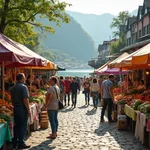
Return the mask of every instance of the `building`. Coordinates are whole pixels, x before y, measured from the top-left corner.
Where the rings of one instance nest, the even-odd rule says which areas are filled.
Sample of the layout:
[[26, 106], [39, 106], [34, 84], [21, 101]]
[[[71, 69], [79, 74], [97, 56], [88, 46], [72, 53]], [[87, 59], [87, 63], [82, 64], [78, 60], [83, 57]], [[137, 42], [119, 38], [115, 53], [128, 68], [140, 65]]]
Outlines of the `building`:
[[119, 51], [124, 52], [129, 52], [129, 53], [133, 52], [149, 43], [150, 43], [150, 0], [144, 0], [143, 5], [144, 6], [139, 6], [137, 16], [135, 16], [128, 18], [128, 21], [125, 33], [126, 37], [126, 46], [122, 49]]
[[92, 58], [89, 62], [88, 60], [88, 65], [96, 69], [103, 65], [105, 63], [110, 59], [107, 57], [105, 57], [110, 55], [110, 47], [111, 43], [116, 41], [116, 39], [113, 39], [109, 41], [104, 41], [103, 44], [99, 45], [98, 48], [98, 57], [94, 58]]

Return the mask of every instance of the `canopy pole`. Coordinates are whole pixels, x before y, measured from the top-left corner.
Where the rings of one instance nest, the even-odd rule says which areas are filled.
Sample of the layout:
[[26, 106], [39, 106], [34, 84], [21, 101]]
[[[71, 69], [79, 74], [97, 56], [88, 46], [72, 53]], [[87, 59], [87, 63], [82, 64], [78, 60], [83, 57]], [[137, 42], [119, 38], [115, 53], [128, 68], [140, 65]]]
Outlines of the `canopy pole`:
[[4, 95], [5, 93], [4, 94], [5, 90], [4, 87], [5, 89], [4, 81], [4, 60], [2, 63], [2, 98], [4, 101]]
[[14, 77], [14, 82], [16, 85], [16, 66], [14, 69], [14, 73], [15, 79]]
[[129, 83], [128, 78], [129, 80], [129, 74], [127, 72], [127, 93], [129, 90]]
[[32, 75], [32, 68], [31, 66], [30, 73], [30, 91], [31, 93], [32, 81], [31, 83]]

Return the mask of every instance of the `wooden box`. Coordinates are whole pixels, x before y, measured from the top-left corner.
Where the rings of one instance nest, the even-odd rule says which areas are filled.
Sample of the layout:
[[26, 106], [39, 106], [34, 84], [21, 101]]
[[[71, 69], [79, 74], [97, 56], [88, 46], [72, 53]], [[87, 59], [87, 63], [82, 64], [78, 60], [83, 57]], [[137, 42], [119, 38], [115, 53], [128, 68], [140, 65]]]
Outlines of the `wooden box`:
[[48, 127], [48, 120], [41, 120], [40, 124], [40, 128], [43, 129], [47, 129]]
[[118, 120], [117, 123], [117, 128], [120, 130], [126, 130], [127, 128], [127, 121], [123, 120]]

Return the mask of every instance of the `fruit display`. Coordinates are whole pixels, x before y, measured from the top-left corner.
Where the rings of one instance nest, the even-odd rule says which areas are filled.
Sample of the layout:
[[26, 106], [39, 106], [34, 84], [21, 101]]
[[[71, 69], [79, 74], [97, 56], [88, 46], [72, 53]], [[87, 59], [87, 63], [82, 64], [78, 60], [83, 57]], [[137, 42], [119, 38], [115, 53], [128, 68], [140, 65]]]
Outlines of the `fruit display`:
[[5, 121], [10, 122], [11, 121], [11, 117], [5, 114], [0, 114], [0, 119], [4, 119]]
[[44, 105], [45, 101], [45, 97], [46, 91], [44, 90], [38, 89], [40, 90], [37, 90], [36, 94], [35, 92], [31, 92], [30, 95], [29, 101], [31, 102], [35, 102], [39, 104], [43, 103]]
[[144, 103], [143, 102], [143, 101], [139, 99], [133, 101], [135, 102], [130, 106], [135, 110], [137, 110], [138, 106]]
[[0, 123], [5, 123], [5, 120], [4, 119], [0, 119]]
[[117, 95], [121, 93], [121, 88], [117, 87], [119, 88], [114, 88], [113, 93], [114, 91], [114, 95]]
[[[8, 103], [12, 103], [11, 98], [11, 94], [10, 93], [5, 91], [4, 96], [4, 100], [8, 102]], [[0, 99], [2, 99], [2, 91], [0, 91]]]

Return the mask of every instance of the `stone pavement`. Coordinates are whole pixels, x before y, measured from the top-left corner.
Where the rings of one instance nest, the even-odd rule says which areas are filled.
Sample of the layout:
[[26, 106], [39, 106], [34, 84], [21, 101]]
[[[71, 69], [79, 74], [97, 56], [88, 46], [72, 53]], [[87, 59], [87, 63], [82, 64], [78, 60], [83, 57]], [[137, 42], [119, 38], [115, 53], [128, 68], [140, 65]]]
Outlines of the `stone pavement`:
[[92, 99], [90, 102], [90, 106], [84, 106], [84, 96], [85, 95], [82, 94], [78, 95], [78, 103], [77, 108], [74, 109], [70, 107], [67, 107], [59, 113], [59, 124], [58, 137], [54, 140], [46, 139], [50, 132], [50, 127], [46, 130], [42, 130], [36, 131], [31, 133], [31, 136], [27, 139], [27, 143], [32, 145], [32, 147], [28, 150], [149, 150], [144, 146], [139, 142], [139, 141], [135, 139], [134, 135], [129, 131], [121, 131], [117, 130], [116, 125], [116, 123], [111, 123], [110, 125], [107, 121], [107, 118], [105, 118], [106, 122], [104, 123], [100, 123], [100, 114], [101, 110], [100, 106], [97, 110], [94, 110], [92, 104]]

